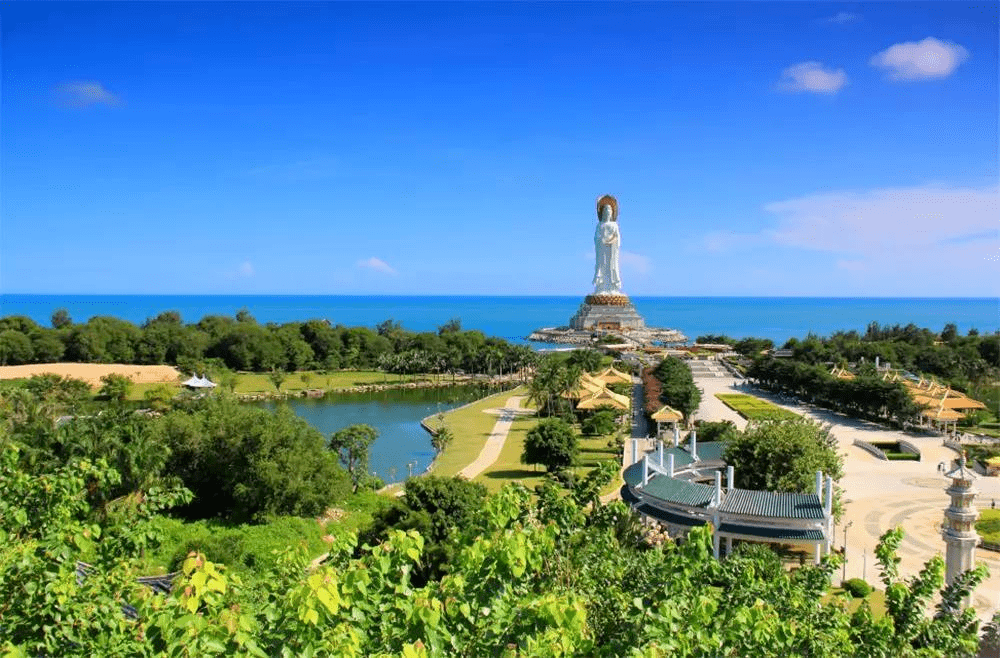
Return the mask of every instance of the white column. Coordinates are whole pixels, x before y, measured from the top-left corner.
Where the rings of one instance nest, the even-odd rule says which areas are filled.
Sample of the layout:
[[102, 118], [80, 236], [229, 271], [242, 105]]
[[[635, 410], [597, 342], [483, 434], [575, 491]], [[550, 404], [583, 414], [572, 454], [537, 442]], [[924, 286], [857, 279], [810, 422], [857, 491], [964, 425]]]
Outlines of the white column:
[[677, 422], [674, 422], [673, 429], [673, 445], [675, 448], [679, 446], [679, 428]]
[[735, 488], [734, 477], [734, 466], [730, 465], [731, 466], [727, 466], [727, 492], [731, 492]]
[[637, 439], [632, 438], [631, 442], [632, 450], [632, 456], [631, 463], [633, 464], [638, 461], [637, 448]]
[[674, 477], [675, 459], [675, 454], [671, 453], [667, 455], [668, 459], [667, 464], [667, 471], [670, 477]]
[[642, 485], [645, 486], [648, 482], [649, 478], [648, 461], [648, 455], [644, 455], [642, 462], [642, 471], [643, 475], [642, 480]]
[[659, 464], [661, 468], [664, 466], [664, 448], [663, 441], [658, 441]]
[[697, 439], [695, 430], [691, 430], [690, 437], [690, 453], [693, 460], [698, 461], [697, 450]]

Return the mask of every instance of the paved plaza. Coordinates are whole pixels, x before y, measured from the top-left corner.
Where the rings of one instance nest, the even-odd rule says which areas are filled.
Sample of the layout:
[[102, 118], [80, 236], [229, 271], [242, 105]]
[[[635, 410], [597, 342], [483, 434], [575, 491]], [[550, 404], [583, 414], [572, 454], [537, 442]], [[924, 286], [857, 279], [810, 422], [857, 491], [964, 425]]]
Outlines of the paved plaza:
[[[940, 533], [944, 511], [950, 501], [944, 489], [949, 481], [938, 472], [937, 467], [942, 461], [950, 466], [958, 454], [943, 446], [941, 438], [900, 432], [807, 405], [782, 400], [758, 389], [750, 389], [739, 380], [719, 373], [717, 369], [695, 368], [695, 381], [704, 394], [695, 419], [708, 420], [731, 420], [739, 427], [745, 427], [746, 421], [716, 398], [715, 393], [746, 393], [767, 399], [787, 409], [830, 425], [845, 457], [845, 475], [839, 483], [843, 490], [845, 516], [837, 527], [834, 545], [839, 549], [844, 545], [844, 528], [848, 524], [846, 578], [861, 577], [873, 584], [879, 584], [878, 566], [873, 555], [880, 535], [892, 527], [901, 526], [906, 534], [899, 552], [901, 574], [912, 577], [934, 553], [944, 555], [945, 545]], [[986, 563], [990, 569], [990, 577], [975, 591], [974, 604], [982, 620], [987, 620], [997, 609], [1000, 598], [1000, 554], [977, 548], [976, 559]], [[882, 461], [852, 444], [855, 438], [870, 442], [905, 439], [921, 449], [921, 461]], [[994, 499], [1000, 500], [1000, 477], [979, 477], [974, 483], [979, 492], [975, 502], [979, 508], [989, 508]]]

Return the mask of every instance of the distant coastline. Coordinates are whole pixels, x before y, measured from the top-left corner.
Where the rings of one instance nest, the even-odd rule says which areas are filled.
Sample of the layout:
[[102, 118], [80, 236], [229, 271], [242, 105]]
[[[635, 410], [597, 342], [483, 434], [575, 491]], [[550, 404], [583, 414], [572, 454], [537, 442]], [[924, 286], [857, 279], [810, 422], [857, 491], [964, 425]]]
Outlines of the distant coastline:
[[[178, 311], [186, 323], [196, 322], [206, 315], [232, 315], [246, 307], [260, 323], [302, 321], [313, 318], [326, 319], [335, 324], [372, 327], [390, 318], [412, 331], [432, 331], [453, 318], [459, 318], [466, 329], [477, 329], [489, 335], [522, 342], [537, 327], [565, 325], [584, 296], [457, 296], [267, 295], [74, 295], [0, 294], [0, 317], [22, 314], [47, 327], [53, 310], [65, 308], [76, 323], [93, 316], [110, 315], [138, 324], [165, 311]], [[823, 336], [839, 330], [863, 332], [870, 322], [887, 325], [911, 323], [937, 331], [953, 321], [963, 334], [973, 327], [984, 334], [1000, 330], [1000, 300], [995, 298], [887, 297], [645, 297], [631, 297], [648, 324], [676, 329], [693, 339], [703, 334], [724, 334], [736, 337], [758, 336], [782, 343], [790, 337], [802, 337], [810, 332]]]

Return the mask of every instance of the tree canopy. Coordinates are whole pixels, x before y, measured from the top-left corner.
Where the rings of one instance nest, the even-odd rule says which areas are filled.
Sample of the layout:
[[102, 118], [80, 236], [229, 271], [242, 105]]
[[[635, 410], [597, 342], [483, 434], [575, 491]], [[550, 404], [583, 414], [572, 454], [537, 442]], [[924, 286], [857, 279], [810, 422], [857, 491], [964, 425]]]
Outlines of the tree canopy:
[[778, 492], [811, 493], [815, 491], [815, 472], [820, 471], [838, 481], [843, 476], [843, 457], [837, 453], [837, 441], [830, 435], [829, 428], [807, 419], [783, 421], [767, 421], [749, 424], [743, 432], [728, 432], [723, 457], [726, 463], [734, 467], [737, 487]]
[[[978, 622], [973, 611], [961, 609], [961, 599], [987, 575], [982, 566], [943, 590], [942, 558], [933, 558], [916, 577], [902, 579], [895, 566], [901, 531], [886, 533], [876, 552], [886, 593], [886, 617], [876, 619], [866, 603], [850, 615], [843, 599], [824, 600], [836, 560], [787, 572], [766, 547], [739, 548], [722, 563], [712, 558], [710, 530], [693, 528], [686, 542], [651, 549], [640, 541], [631, 512], [619, 502], [584, 510], [571, 497], [546, 495], [534, 501], [523, 487], [511, 486], [470, 506], [468, 522], [449, 531], [451, 553], [447, 571], [422, 583], [415, 578], [429, 546], [423, 533], [390, 528], [381, 544], [362, 548], [351, 532], [336, 532], [324, 562], [312, 564], [313, 556], [293, 548], [254, 577], [245, 580], [205, 555], [190, 554], [167, 594], [155, 595], [136, 581], [136, 556], [157, 542], [151, 523], [159, 511], [186, 498], [182, 489], [152, 492], [138, 504], [97, 515], [87, 494], [89, 483], [113, 481], [116, 472], [102, 462], [76, 462], [35, 478], [19, 471], [16, 448], [0, 449], [0, 531], [6, 540], [0, 552], [0, 609], [4, 628], [0, 649], [6, 656], [261, 656], [318, 655], [423, 658], [446, 655], [649, 657], [668, 655], [692, 658], [766, 656], [947, 658], [975, 656]], [[430, 500], [447, 500], [433, 483]], [[85, 557], [88, 563], [82, 574], [76, 560]], [[941, 603], [928, 614], [939, 591]]]
[[572, 426], [560, 418], [549, 418], [541, 421], [527, 432], [521, 457], [521, 462], [527, 464], [541, 464], [550, 472], [557, 472], [572, 466], [576, 461], [579, 450], [579, 440]]

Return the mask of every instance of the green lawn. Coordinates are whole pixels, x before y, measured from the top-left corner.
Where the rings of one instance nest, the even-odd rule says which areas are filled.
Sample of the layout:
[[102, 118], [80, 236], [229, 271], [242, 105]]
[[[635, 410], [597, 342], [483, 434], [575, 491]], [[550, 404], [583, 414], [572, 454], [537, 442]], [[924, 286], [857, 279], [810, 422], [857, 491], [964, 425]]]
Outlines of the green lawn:
[[[444, 413], [445, 423], [455, 435], [454, 441], [435, 461], [433, 475], [450, 476], [458, 473], [478, 456], [498, 418], [484, 410], [504, 407], [511, 396], [527, 394], [524, 386], [514, 390], [492, 395], [469, 405]], [[500, 455], [495, 463], [473, 480], [484, 484], [491, 493], [497, 491], [510, 482], [518, 482], [531, 489], [547, 477], [544, 468], [521, 464], [520, 459], [526, 434], [540, 420], [534, 416], [521, 416], [514, 420]], [[580, 464], [574, 469], [579, 477], [583, 477], [600, 461], [609, 459], [618, 462], [619, 458], [615, 451], [607, 447], [609, 437], [580, 437]], [[620, 486], [620, 482], [613, 482], [604, 493], [609, 493]], [[436, 428], [438, 421], [436, 416], [428, 419], [428, 425]], [[534, 408], [526, 400], [521, 405], [525, 408]]]
[[523, 451], [523, 445], [527, 432], [538, 423], [539, 419], [534, 416], [526, 416], [515, 419], [512, 425], [506, 441], [499, 457], [496, 462], [475, 478], [476, 482], [482, 483], [491, 493], [499, 490], [508, 483], [519, 482], [531, 490], [546, 478], [544, 468], [521, 464], [520, 457]]
[[[433, 474], [448, 477], [456, 474], [477, 458], [496, 422], [497, 417], [491, 414], [485, 413], [485, 410], [504, 407], [511, 396], [525, 394], [525, 388], [520, 388], [491, 395], [476, 402], [444, 413], [445, 423], [455, 436], [454, 440], [437, 458], [434, 464]], [[437, 416], [428, 419], [428, 425], [434, 429], [437, 425]]]
[[715, 396], [729, 407], [748, 420], [790, 420], [799, 418], [799, 415], [775, 405], [763, 399], [744, 394], [726, 394], [720, 393]]
[[[323, 373], [315, 371], [304, 371], [295, 373], [289, 373], [281, 386], [281, 392], [298, 392], [308, 389], [318, 389], [331, 390], [371, 384], [395, 384], [432, 379], [435, 375], [398, 375], [375, 371], [335, 371]], [[268, 373], [237, 373], [234, 392], [239, 394], [262, 393], [275, 393], [275, 388]], [[133, 384], [128, 399], [134, 401], [142, 401], [146, 392], [158, 386], [167, 385], [179, 392], [183, 389], [178, 381], [169, 383]], [[222, 381], [213, 380], [222, 387]], [[95, 396], [99, 387], [93, 389]]]
[[[428, 379], [429, 375], [398, 375], [375, 371], [336, 371], [323, 373], [305, 372], [289, 373], [281, 386], [281, 391], [300, 391], [308, 389], [321, 389], [330, 390], [370, 384], [395, 384]], [[274, 392], [275, 388], [268, 373], [238, 373], [235, 390], [236, 393]]]
[[[514, 482], [518, 482], [531, 489], [545, 480], [547, 476], [544, 467], [522, 464], [520, 460], [527, 432], [538, 423], [539, 417], [523, 417], [514, 421], [498, 460], [474, 480], [485, 485], [490, 492], [497, 491], [507, 484]], [[614, 450], [607, 447], [610, 437], [580, 437], [579, 464], [573, 469], [577, 478], [583, 478], [601, 461], [611, 460], [617, 463], [621, 460]], [[617, 478], [603, 490], [602, 494], [610, 493], [621, 486], [621, 481]]]
[[[867, 600], [873, 616], [876, 620], [885, 616], [886, 612], [885, 601], [885, 592], [880, 590], [874, 590], [866, 597], [862, 599], [847, 598], [847, 610], [851, 613], [855, 612], [860, 606], [862, 601]], [[832, 587], [827, 594], [822, 597], [822, 603], [827, 603], [844, 594], [845, 590], [840, 587]]]
[[1000, 544], [1000, 509], [985, 509], [980, 512], [980, 517], [975, 526], [976, 530], [982, 538], [984, 542], [995, 544]]

